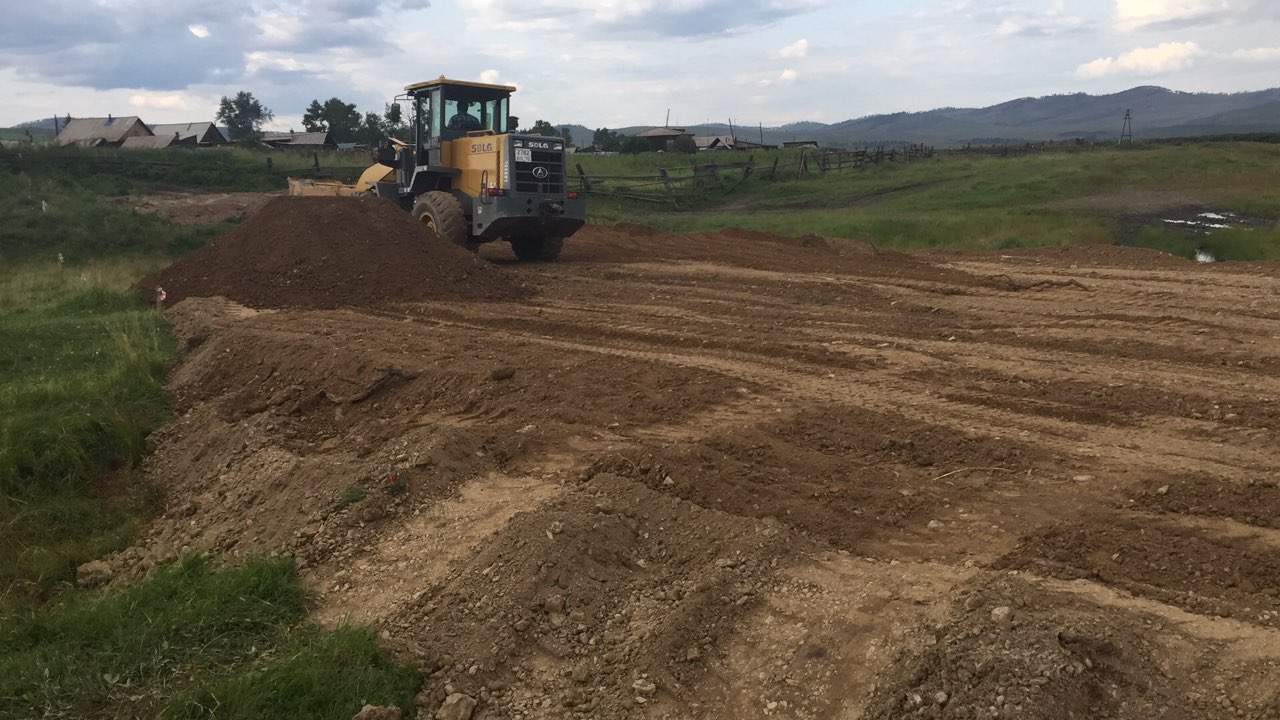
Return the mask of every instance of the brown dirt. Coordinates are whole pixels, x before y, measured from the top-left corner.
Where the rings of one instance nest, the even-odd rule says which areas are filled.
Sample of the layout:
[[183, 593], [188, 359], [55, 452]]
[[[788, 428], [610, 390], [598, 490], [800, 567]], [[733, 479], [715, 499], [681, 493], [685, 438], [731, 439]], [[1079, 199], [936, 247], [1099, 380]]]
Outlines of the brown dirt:
[[480, 260], [465, 249], [440, 240], [391, 202], [377, 198], [275, 197], [260, 208], [233, 231], [138, 283], [138, 292], [151, 299], [157, 286], [164, 287], [171, 305], [189, 297], [222, 296], [254, 308], [298, 307], [321, 308], [384, 306], [389, 303], [429, 300], [515, 300], [527, 296], [530, 290], [498, 268]]
[[256, 211], [278, 194], [270, 194], [247, 192], [209, 193], [175, 192], [158, 192], [150, 194], [119, 197], [118, 202], [144, 212], [155, 213], [173, 222], [188, 224], [210, 224], [241, 220]]
[[[1280, 626], [1276, 469], [1280, 464], [1280, 281], [1273, 269], [1202, 266], [1129, 251], [1045, 251], [1013, 254], [881, 254], [842, 240], [781, 238], [736, 230], [675, 237], [633, 226], [589, 227], [568, 242], [561, 263], [488, 268], [537, 291], [518, 300], [460, 301], [449, 296], [323, 311], [192, 296], [167, 311], [184, 352], [168, 382], [179, 419], [154, 436], [144, 472], [169, 495], [166, 510], [136, 546], [109, 559], [124, 582], [189, 549], [211, 549], [233, 560], [260, 552], [291, 554], [317, 598], [316, 620], [373, 623], [390, 649], [423, 670], [423, 718], [451, 691], [478, 698], [477, 718], [995, 718], [1279, 718]], [[484, 248], [480, 257], [502, 265], [508, 250]]]

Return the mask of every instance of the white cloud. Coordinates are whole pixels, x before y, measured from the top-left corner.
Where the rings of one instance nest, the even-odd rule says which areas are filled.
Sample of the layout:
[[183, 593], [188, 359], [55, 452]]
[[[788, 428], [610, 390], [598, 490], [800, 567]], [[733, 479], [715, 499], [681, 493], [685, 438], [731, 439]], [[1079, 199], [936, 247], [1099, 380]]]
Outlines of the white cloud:
[[1204, 54], [1199, 45], [1194, 42], [1186, 42], [1176, 43], [1170, 42], [1151, 48], [1140, 48], [1116, 57], [1101, 58], [1079, 66], [1076, 73], [1081, 78], [1096, 78], [1120, 74], [1152, 75], [1191, 66], [1196, 58]]
[[204, 25], [197, 25], [188, 25], [187, 30], [193, 35], [198, 38], [203, 39], [208, 38], [210, 34], [208, 28]]
[[1280, 60], [1280, 47], [1266, 47], [1264, 48], [1242, 49], [1234, 52], [1233, 57], [1237, 59], [1253, 62], [1266, 62]]
[[191, 108], [191, 103], [184, 93], [139, 93], [131, 96], [128, 101], [130, 105], [136, 108], [169, 110], [178, 109], [184, 110]]
[[1123, 29], [1134, 29], [1150, 25], [1203, 18], [1230, 9], [1229, 0], [1116, 0], [1116, 18]]
[[797, 72], [793, 69], [784, 69], [781, 73], [778, 79], [778, 84], [790, 84], [795, 82], [798, 76]]
[[784, 58], [803, 58], [807, 56], [809, 45], [807, 39], [802, 38], [787, 46], [780, 49], [777, 53], [777, 57]]

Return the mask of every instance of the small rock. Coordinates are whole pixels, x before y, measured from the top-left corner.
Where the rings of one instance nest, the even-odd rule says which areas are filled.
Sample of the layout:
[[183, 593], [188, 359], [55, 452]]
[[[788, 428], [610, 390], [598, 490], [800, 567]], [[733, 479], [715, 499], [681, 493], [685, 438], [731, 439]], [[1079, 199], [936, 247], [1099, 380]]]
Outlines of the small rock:
[[353, 720], [400, 720], [401, 716], [401, 711], [399, 707], [393, 706], [375, 706], [367, 704], [353, 717]]
[[585, 683], [589, 681], [591, 674], [589, 668], [584, 665], [576, 665], [571, 672], [571, 679], [578, 683]]
[[1088, 482], [1094, 480], [1094, 476], [1087, 474], [1073, 476], [1073, 480], [1077, 482]]
[[938, 691], [934, 693], [933, 698], [934, 703], [938, 705], [945, 705], [949, 699], [949, 695], [943, 691]]
[[489, 376], [490, 380], [497, 381], [504, 381], [509, 380], [515, 376], [515, 368], [508, 366], [500, 366], [491, 370]]
[[993, 621], [998, 622], [1006, 622], [1012, 617], [1012, 608], [1008, 606], [999, 606], [991, 610], [990, 616]]
[[1164, 495], [1168, 493], [1170, 486], [1168, 485], [1163, 485], [1156, 490], [1156, 494], [1160, 495]]
[[640, 679], [634, 682], [632, 688], [642, 695], [651, 695], [656, 692], [656, 685], [648, 680]]
[[552, 595], [545, 599], [543, 605], [545, 610], [550, 613], [563, 613], [566, 605], [564, 597], [561, 594]]
[[928, 529], [933, 530], [940, 529], [944, 527], [944, 523], [937, 520], [931, 520], [927, 526]]
[[685, 654], [685, 661], [691, 662], [699, 659], [701, 654], [698, 648], [695, 646], [688, 649]]
[[108, 563], [102, 560], [95, 560], [83, 564], [76, 568], [76, 582], [83, 587], [94, 587], [110, 581], [114, 577], [114, 572]]
[[675, 484], [674, 479], [669, 475], [665, 477], [665, 478], [662, 484], [665, 486], [671, 486]]
[[478, 702], [470, 696], [460, 693], [454, 693], [449, 695], [435, 713], [435, 720], [469, 720]]
[[430, 691], [424, 690], [417, 693], [414, 697], [413, 701], [415, 706], [425, 708], [432, 704], [432, 699]]

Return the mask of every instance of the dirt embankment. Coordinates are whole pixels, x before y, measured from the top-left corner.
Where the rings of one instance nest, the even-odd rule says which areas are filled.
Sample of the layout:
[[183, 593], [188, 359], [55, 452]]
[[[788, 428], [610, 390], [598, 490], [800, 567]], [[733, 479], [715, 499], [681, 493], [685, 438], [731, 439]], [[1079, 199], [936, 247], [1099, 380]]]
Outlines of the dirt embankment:
[[[124, 579], [191, 549], [209, 549], [232, 559], [263, 551], [293, 555], [318, 599], [317, 620], [372, 622], [399, 657], [423, 669], [422, 718], [455, 692], [477, 699], [474, 718], [1280, 718], [1280, 621], [1275, 514], [1280, 462], [1280, 282], [1272, 268], [1210, 268], [1121, 249], [954, 255], [879, 254], [841, 241], [785, 238], [735, 231], [678, 237], [631, 226], [585, 228], [556, 264], [480, 266], [480, 283], [499, 283], [469, 302], [469, 276], [444, 273], [430, 294], [351, 296], [320, 282], [290, 286], [280, 268], [329, 273], [310, 247], [285, 253], [305, 221], [282, 225], [275, 210], [240, 229], [286, 241], [275, 246], [238, 236], [212, 252], [223, 268], [276, 267], [266, 293], [237, 302], [198, 295], [236, 296], [247, 270], [200, 274], [195, 255], [178, 269], [206, 283], [168, 311], [185, 353], [169, 381], [179, 420], [154, 437], [145, 473], [168, 494], [166, 510], [138, 544], [109, 560]], [[358, 220], [402, 226], [405, 215], [360, 203], [321, 210], [331, 228]]]
[[464, 248], [437, 240], [426, 228], [389, 201], [377, 198], [276, 197], [262, 206], [233, 231], [138, 283], [138, 291], [151, 300], [156, 287], [163, 287], [171, 305], [189, 297], [222, 296], [253, 308], [296, 307], [300, 308], [375, 307], [391, 303], [436, 300], [472, 300], [513, 301], [530, 295], [530, 289], [501, 269], [483, 261]]

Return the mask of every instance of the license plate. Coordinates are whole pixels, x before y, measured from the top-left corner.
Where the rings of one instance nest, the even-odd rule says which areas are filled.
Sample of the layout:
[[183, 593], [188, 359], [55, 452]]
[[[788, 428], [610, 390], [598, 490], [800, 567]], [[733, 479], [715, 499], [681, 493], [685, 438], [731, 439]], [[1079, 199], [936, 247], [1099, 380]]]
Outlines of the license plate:
[[532, 162], [532, 153], [531, 149], [525, 148], [515, 148], [515, 162]]

